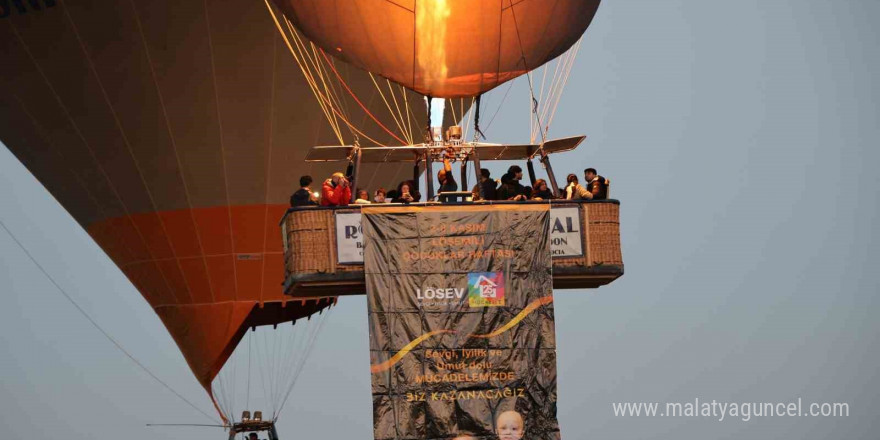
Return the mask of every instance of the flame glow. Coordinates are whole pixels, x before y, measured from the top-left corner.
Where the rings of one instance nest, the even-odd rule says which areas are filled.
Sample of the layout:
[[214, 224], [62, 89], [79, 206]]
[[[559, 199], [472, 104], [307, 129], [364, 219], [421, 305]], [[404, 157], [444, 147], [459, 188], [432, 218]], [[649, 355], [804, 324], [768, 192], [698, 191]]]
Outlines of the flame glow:
[[416, 23], [418, 47], [417, 54], [417, 60], [420, 68], [424, 74], [424, 82], [426, 87], [430, 88], [446, 80], [448, 73], [448, 69], [446, 61], [446, 44], [447, 24], [451, 11], [447, 0], [418, 0], [416, 4]]

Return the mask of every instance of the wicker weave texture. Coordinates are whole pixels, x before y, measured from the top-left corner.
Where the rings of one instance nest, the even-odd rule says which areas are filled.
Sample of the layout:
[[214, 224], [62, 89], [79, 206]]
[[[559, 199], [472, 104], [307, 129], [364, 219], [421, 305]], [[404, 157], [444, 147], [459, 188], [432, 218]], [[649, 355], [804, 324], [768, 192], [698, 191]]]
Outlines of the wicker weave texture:
[[[363, 265], [337, 265], [336, 246], [335, 212], [358, 212], [358, 209], [335, 210], [320, 210], [303, 210], [291, 212], [286, 218], [289, 247], [285, 253], [285, 264], [286, 276], [295, 273], [299, 275], [314, 274], [323, 274], [330, 275], [335, 273], [363, 271]], [[553, 262], [554, 267], [590, 267], [598, 265], [623, 265], [620, 244], [619, 221], [619, 205], [615, 203], [585, 203], [580, 205], [582, 218], [584, 257], [556, 258]]]
[[589, 236], [589, 248], [590, 266], [606, 264], [607, 265], [623, 265], [620, 243], [619, 222], [619, 205], [608, 203], [592, 203], [581, 206], [588, 210], [589, 225], [587, 229]]

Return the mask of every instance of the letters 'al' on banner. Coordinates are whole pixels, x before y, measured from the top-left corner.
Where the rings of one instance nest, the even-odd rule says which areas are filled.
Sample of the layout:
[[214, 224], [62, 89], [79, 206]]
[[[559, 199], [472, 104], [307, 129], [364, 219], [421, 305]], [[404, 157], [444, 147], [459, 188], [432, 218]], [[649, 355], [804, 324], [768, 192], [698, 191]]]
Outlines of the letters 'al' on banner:
[[498, 205], [490, 207], [379, 207], [363, 209], [364, 251], [368, 302], [375, 439], [503, 439], [558, 440], [555, 332], [547, 205]]

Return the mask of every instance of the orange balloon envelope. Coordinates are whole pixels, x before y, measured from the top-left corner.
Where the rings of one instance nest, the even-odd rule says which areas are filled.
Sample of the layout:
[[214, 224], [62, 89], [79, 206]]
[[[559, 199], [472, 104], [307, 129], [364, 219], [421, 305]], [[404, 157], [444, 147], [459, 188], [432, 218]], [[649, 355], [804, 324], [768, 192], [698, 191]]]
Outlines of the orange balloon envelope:
[[[0, 139], [87, 231], [134, 284], [167, 327], [199, 382], [211, 393], [211, 383], [249, 327], [287, 322], [316, 313], [331, 301], [290, 301], [282, 293], [284, 263], [278, 223], [302, 174], [314, 175], [314, 189], [340, 165], [303, 163], [308, 148], [321, 143], [338, 143], [264, 4], [259, 1], [220, 0], [192, 3], [163, 0], [83, 0], [66, 2], [21, 2], [21, 7], [0, 6], [0, 49], [4, 60], [0, 75]], [[371, 78], [365, 72], [340, 64], [341, 74], [377, 115], [387, 115]], [[364, 166], [365, 187], [389, 186], [412, 175], [410, 166], [377, 172], [376, 167]], [[383, 142], [395, 142], [371, 121], [362, 131]], [[393, 126], [392, 118], [384, 116], [384, 125]]]
[[599, 5], [599, 0], [294, 0], [275, 0], [291, 21], [307, 36], [326, 51], [357, 66], [390, 79], [424, 95], [443, 98], [476, 96], [542, 65], [564, 52], [578, 40], [592, 20]]

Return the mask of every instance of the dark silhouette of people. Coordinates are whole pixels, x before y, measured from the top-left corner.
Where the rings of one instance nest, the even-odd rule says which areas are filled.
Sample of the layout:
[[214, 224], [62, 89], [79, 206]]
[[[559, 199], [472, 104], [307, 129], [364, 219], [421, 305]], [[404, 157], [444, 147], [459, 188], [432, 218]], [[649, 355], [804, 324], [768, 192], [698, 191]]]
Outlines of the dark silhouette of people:
[[552, 192], [548, 187], [547, 182], [543, 179], [539, 179], [535, 182], [535, 186], [532, 193], [532, 200], [550, 200], [555, 198]]
[[458, 186], [453, 176], [451, 164], [448, 158], [444, 157], [443, 161], [444, 165], [443, 169], [439, 170], [437, 175], [438, 177], [438, 182], [440, 183], [439, 192], [453, 192], [458, 190]]
[[606, 200], [608, 196], [608, 181], [605, 177], [598, 175], [596, 169], [592, 168], [588, 168], [584, 170], [584, 174], [586, 183], [586, 191], [590, 193], [589, 199], [597, 200]]
[[407, 203], [420, 202], [421, 196], [412, 180], [407, 180], [400, 183], [397, 190], [397, 196], [391, 201], [394, 203]]
[[530, 190], [519, 183], [523, 176], [522, 168], [516, 165], [512, 165], [501, 179], [501, 185], [497, 191], [497, 200], [503, 200], [520, 201], [528, 199]]
[[395, 200], [398, 199], [399, 194], [397, 189], [392, 189], [387, 191], [385, 198], [386, 202], [395, 203]]
[[482, 168], [480, 171], [480, 180], [478, 183], [477, 191], [481, 191], [482, 194], [477, 193], [481, 198], [483, 200], [497, 200], [497, 182], [492, 179], [489, 169]]
[[305, 175], [299, 178], [300, 188], [291, 195], [290, 202], [291, 207], [308, 206], [318, 206], [318, 199], [315, 193], [310, 188], [310, 186], [313, 181], [312, 177], [308, 175]]

